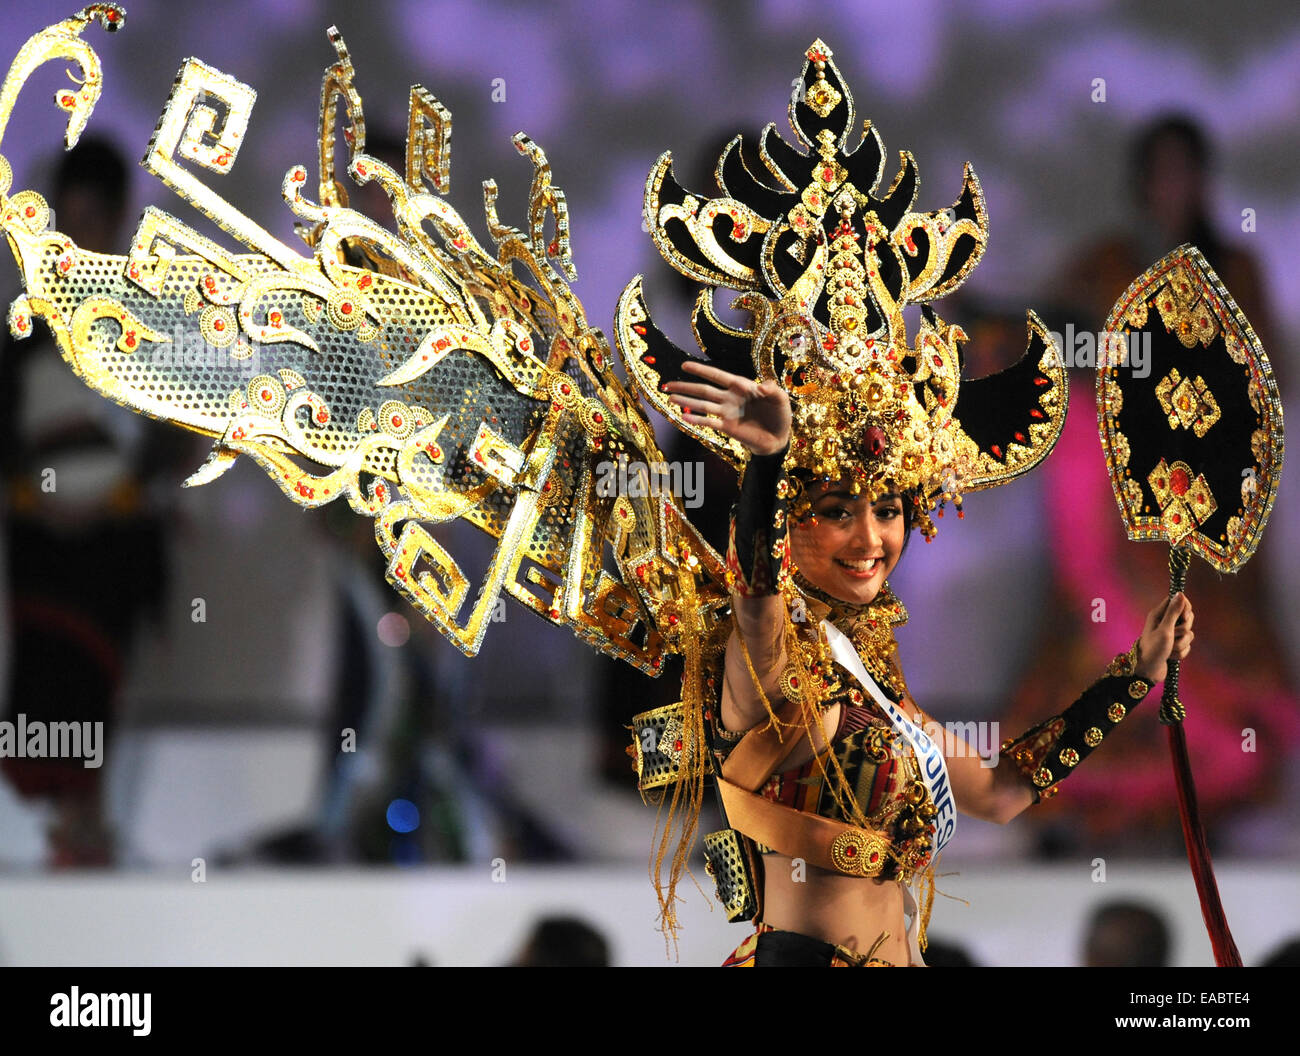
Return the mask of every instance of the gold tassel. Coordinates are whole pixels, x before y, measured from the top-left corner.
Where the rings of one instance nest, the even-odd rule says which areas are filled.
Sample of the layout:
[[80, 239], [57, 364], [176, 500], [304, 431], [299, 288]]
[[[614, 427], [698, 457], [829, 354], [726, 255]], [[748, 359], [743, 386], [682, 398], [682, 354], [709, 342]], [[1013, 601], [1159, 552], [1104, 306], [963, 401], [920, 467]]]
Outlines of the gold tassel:
[[[656, 839], [650, 865], [650, 873], [659, 906], [659, 924], [667, 947], [676, 953], [679, 924], [676, 909], [678, 898], [676, 890], [683, 873], [689, 873], [689, 860], [698, 828], [708, 764], [704, 719], [704, 636], [688, 631], [679, 637], [685, 666], [682, 680], [683, 740], [682, 761], [664, 819], [663, 800], [656, 821]], [[678, 596], [684, 613], [698, 612], [693, 573], [683, 567], [678, 577]], [[671, 859], [667, 884], [662, 879], [662, 867], [672, 842], [674, 830], [678, 830], [677, 843]], [[692, 880], [706, 902], [707, 898], [692, 874]]]
[[920, 921], [918, 933], [918, 946], [922, 952], [926, 951], [928, 944], [927, 930], [931, 915], [936, 891], [935, 866], [933, 862], [925, 872], [923, 881], [924, 893], [923, 904], [920, 908]]
[[782, 725], [778, 719], [764, 690], [754, 667], [746, 644], [733, 608], [733, 623], [736, 633], [736, 637], [750, 677], [768, 716], [770, 725], [777, 730], [778, 743], [784, 743]]

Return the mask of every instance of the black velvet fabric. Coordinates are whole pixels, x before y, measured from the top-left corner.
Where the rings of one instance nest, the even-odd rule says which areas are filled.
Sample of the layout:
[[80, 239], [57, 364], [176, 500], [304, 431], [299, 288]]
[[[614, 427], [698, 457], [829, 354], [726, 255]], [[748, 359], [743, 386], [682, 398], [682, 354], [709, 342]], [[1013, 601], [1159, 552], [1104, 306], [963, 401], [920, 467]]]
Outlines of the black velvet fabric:
[[785, 931], [770, 931], [758, 935], [754, 967], [830, 967], [835, 951], [835, 945], [796, 933]]

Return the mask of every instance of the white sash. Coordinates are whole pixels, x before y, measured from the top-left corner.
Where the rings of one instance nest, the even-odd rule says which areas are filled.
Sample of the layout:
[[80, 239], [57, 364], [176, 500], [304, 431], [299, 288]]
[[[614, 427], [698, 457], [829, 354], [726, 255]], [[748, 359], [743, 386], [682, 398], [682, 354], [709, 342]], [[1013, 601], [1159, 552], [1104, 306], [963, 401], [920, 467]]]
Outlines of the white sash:
[[[854, 677], [890, 720], [895, 730], [909, 742], [916, 756], [921, 777], [937, 810], [932, 832], [931, 861], [935, 860], [955, 832], [956, 811], [942, 747], [907, 717], [899, 707], [884, 695], [866, 669], [856, 649], [848, 638], [827, 619], [821, 624], [826, 633], [834, 660]], [[908, 936], [913, 964], [923, 965], [918, 941], [919, 929], [919, 877], [915, 877], [911, 885], [905, 888], [905, 911], [912, 917], [908, 927]]]

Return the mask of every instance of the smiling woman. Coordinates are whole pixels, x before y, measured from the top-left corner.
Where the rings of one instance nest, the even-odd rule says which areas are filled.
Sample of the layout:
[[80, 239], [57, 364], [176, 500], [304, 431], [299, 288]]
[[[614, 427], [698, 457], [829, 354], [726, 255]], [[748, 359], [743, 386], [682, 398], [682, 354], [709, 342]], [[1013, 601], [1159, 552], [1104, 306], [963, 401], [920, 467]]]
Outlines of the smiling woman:
[[641, 386], [677, 424], [743, 468], [726, 560], [732, 619], [706, 653], [700, 698], [728, 830], [704, 838], [711, 873], [732, 920], [751, 920], [756, 929], [727, 960], [727, 965], [922, 966], [935, 862], [956, 829], [956, 812], [1004, 823], [1054, 790], [1191, 646], [1192, 609], [1181, 593], [1152, 607], [1138, 641], [1070, 708], [1003, 747], [1003, 765], [991, 765], [953, 729], [942, 730], [913, 700], [899, 664], [894, 630], [908, 615], [888, 585], [914, 527], [933, 537], [932, 511], [961, 505], [961, 492], [997, 486], [1036, 467], [1054, 447], [1068, 399], [1063, 366], [1033, 313], [1024, 358], [1000, 373], [970, 382], [961, 378], [960, 331], [923, 306], [919, 333], [909, 346], [901, 306], [932, 301], [956, 288], [982, 255], [987, 224], [979, 185], [968, 167], [962, 196], [946, 211], [915, 213], [916, 173], [909, 154], [883, 198], [875, 195], [885, 156], [874, 126], [854, 143], [851, 98], [823, 43], [814, 43], [791, 107], [792, 127], [810, 154], [797, 153], [766, 131], [761, 158], [785, 192], [756, 180], [733, 141], [717, 165], [723, 198], [703, 202], [676, 184], [666, 155], [647, 183], [646, 212], [661, 252], [678, 270], [708, 284], [736, 289], [755, 319], [751, 330], [737, 330], [714, 317], [709, 288], [697, 301], [693, 330], [710, 363], [688, 356], [653, 327], [635, 281], [620, 303], [620, 349]]
[[[932, 874], [933, 860], [955, 827], [954, 809], [984, 820], [1006, 822], [1050, 791], [1102, 738], [1102, 726], [1110, 728], [1163, 677], [1166, 658], [1186, 656], [1192, 639], [1192, 608], [1182, 595], [1153, 607], [1138, 643], [1072, 709], [1023, 736], [1010, 753], [1011, 766], [990, 767], [955, 733], [942, 733], [908, 693], [891, 630], [907, 616], [886, 582], [905, 549], [921, 499], [885, 480], [874, 497], [853, 474], [820, 482], [783, 469], [792, 436], [790, 398], [784, 391], [692, 361], [683, 369], [708, 381], [664, 383], [670, 403], [728, 435], [742, 438], [751, 455], [733, 521], [728, 563], [733, 575], [734, 628], [725, 647], [719, 720], [711, 724], [723, 801], [732, 827], [753, 843], [755, 931], [727, 960], [733, 965], [920, 965], [927, 911], [919, 881]], [[803, 514], [787, 519], [784, 497], [801, 491]]]
[[810, 516], [797, 524], [791, 539], [792, 561], [811, 582], [825, 584], [828, 592], [858, 604], [869, 604], [897, 565], [910, 535], [902, 497], [896, 492], [890, 492], [871, 502], [862, 494], [853, 494], [847, 482], [839, 481], [832, 484], [822, 484], [812, 503]]

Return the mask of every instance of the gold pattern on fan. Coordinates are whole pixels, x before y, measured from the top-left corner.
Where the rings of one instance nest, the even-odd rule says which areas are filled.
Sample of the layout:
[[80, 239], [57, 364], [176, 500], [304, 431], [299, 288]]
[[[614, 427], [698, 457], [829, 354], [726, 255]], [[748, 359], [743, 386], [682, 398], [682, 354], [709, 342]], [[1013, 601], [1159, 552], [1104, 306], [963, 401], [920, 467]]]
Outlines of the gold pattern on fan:
[[1168, 330], [1174, 332], [1185, 347], [1192, 348], [1199, 342], [1207, 347], [1217, 334], [1219, 329], [1217, 322], [1205, 300], [1200, 295], [1200, 289], [1184, 267], [1178, 266], [1171, 270], [1167, 283], [1156, 293], [1154, 300], [1163, 322]]
[[1218, 404], [1202, 377], [1188, 378], [1181, 377], [1177, 369], [1173, 368], [1158, 384], [1155, 391], [1162, 409], [1168, 418], [1170, 429], [1191, 428], [1198, 438], [1203, 438], [1208, 430], [1219, 420], [1221, 413]]
[[1171, 544], [1176, 544], [1206, 521], [1217, 510], [1217, 504], [1203, 476], [1199, 474], [1194, 477], [1187, 463], [1177, 460], [1170, 467], [1163, 458], [1147, 479], [1162, 511], [1162, 520]]

